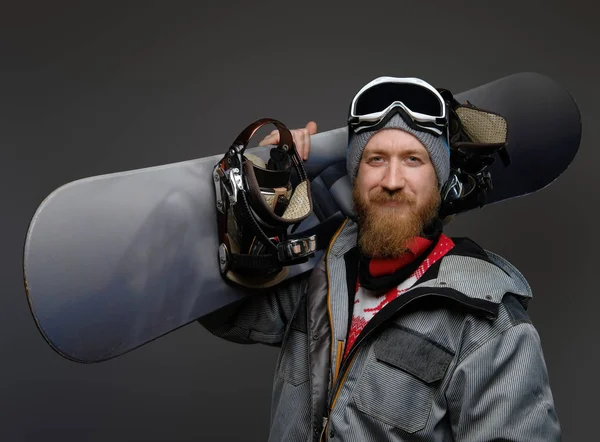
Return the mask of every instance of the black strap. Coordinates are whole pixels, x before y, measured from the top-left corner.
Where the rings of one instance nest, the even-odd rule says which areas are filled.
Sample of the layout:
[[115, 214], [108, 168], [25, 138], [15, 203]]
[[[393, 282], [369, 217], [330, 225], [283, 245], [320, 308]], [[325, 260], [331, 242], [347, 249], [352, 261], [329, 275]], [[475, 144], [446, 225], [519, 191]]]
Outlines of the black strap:
[[233, 270], [241, 269], [248, 270], [274, 270], [281, 267], [282, 265], [279, 261], [276, 255], [258, 255], [238, 254], [232, 253], [230, 267]]
[[270, 253], [277, 254], [278, 250], [277, 246], [269, 239], [260, 227], [250, 212], [250, 209], [247, 200], [245, 191], [238, 192], [238, 200], [233, 209], [236, 211], [240, 221], [244, 225], [249, 225], [257, 239], [265, 245]]
[[300, 264], [308, 261], [309, 256], [302, 257], [291, 260], [287, 262], [281, 262], [276, 255], [253, 255], [232, 253], [231, 256], [230, 268], [233, 270], [241, 269], [246, 270], [275, 270], [285, 266]]

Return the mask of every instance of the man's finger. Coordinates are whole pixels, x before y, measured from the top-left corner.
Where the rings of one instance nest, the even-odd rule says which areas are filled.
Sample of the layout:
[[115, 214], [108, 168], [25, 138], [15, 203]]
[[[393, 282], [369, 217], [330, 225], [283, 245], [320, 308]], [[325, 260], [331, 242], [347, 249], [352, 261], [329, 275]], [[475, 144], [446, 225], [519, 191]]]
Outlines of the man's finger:
[[273, 144], [277, 144], [279, 141], [279, 134], [277, 130], [276, 133], [272, 133], [268, 135], [259, 142], [258, 146], [263, 146]]
[[291, 130], [290, 132], [292, 136], [293, 141], [296, 147], [297, 149], [300, 143], [299, 142], [298, 135], [296, 130]]
[[304, 161], [308, 160], [310, 152], [310, 136], [315, 134], [317, 131], [317, 123], [311, 120], [306, 125], [304, 129], [302, 129], [303, 139], [302, 147], [301, 152], [299, 150], [299, 155]]
[[301, 130], [297, 129], [296, 129], [292, 131], [291, 132], [293, 137], [294, 143], [296, 150], [297, 151], [299, 156], [302, 157], [302, 143], [303, 143], [302, 139]]
[[298, 143], [299, 146], [298, 153], [302, 160], [308, 160], [308, 154], [310, 147], [310, 135], [307, 129], [303, 129], [299, 131], [299, 137], [300, 143]]

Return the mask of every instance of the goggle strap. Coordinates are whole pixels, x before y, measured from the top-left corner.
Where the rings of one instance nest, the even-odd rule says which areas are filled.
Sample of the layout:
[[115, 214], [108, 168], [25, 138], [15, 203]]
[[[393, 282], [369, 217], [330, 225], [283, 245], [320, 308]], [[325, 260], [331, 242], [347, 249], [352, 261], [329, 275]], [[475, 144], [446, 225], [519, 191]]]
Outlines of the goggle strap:
[[416, 122], [407, 114], [405, 110], [400, 107], [394, 107], [376, 123], [367, 127], [363, 124], [351, 124], [356, 128], [355, 132], [358, 133], [362, 130], [369, 131], [377, 130], [383, 128], [391, 119], [396, 113], [400, 115], [404, 122], [413, 129], [419, 131], [425, 131], [434, 135], [439, 136], [445, 135], [443, 129], [439, 128], [437, 129], [443, 133], [441, 135], [435, 131], [432, 131], [433, 127], [437, 128], [437, 125], [433, 125], [431, 128]]

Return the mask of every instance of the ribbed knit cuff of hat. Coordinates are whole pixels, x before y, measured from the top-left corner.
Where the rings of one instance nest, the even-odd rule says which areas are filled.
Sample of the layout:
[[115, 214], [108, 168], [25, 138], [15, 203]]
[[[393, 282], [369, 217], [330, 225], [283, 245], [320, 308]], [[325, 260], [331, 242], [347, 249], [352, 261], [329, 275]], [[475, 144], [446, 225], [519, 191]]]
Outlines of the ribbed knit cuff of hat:
[[387, 123], [383, 128], [375, 131], [367, 131], [356, 134], [349, 128], [349, 140], [347, 154], [347, 171], [352, 183], [354, 183], [362, 155], [367, 144], [371, 137], [380, 130], [391, 128], [401, 129], [413, 135], [422, 143], [429, 154], [438, 179], [438, 188], [441, 189], [449, 177], [450, 167], [450, 154], [448, 144], [443, 136], [436, 136], [430, 133], [416, 130], [407, 125], [400, 115], [397, 112]]

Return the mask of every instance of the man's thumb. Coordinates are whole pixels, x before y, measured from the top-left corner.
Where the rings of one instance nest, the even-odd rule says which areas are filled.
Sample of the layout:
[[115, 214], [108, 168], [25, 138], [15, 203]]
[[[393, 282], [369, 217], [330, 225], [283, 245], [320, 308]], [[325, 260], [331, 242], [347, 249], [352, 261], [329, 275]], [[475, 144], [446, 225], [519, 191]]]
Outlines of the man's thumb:
[[309, 134], [312, 135], [316, 133], [317, 131], [317, 126], [316, 122], [312, 121], [309, 121], [305, 127], [307, 129], [308, 129]]

